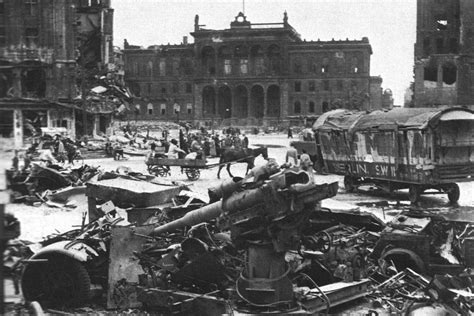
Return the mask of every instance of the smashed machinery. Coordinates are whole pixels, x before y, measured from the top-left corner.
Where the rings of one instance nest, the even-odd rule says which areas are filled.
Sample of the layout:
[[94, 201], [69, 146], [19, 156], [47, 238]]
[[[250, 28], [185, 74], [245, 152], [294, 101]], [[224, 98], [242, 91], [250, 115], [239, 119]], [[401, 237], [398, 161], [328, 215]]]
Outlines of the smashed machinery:
[[314, 183], [310, 174], [304, 171], [295, 171], [287, 170], [272, 176], [267, 182], [250, 182], [237, 178], [227, 180], [217, 187], [210, 190], [215, 202], [188, 213], [181, 218], [154, 228], [152, 234], [156, 236], [172, 232], [177, 229], [217, 219], [217, 226], [222, 230], [230, 230], [232, 242], [238, 249], [245, 249], [246, 255], [245, 268], [237, 280], [235, 290], [240, 298], [248, 307], [275, 306], [293, 308], [295, 304], [292, 283], [288, 276], [291, 270], [285, 259], [285, 253], [290, 250], [299, 250], [303, 239], [302, 232], [308, 223], [310, 215], [321, 207], [319, 201], [336, 195], [338, 188], [337, 182], [319, 185]]

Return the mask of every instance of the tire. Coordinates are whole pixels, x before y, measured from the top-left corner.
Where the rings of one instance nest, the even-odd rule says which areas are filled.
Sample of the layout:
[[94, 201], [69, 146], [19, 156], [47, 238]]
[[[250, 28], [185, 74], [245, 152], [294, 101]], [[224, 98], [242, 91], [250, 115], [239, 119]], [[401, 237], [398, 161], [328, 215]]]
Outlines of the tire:
[[47, 263], [36, 263], [28, 264], [25, 268], [22, 279], [22, 289], [24, 296], [27, 301], [37, 301], [43, 306], [47, 307], [64, 306], [77, 306], [89, 300], [91, 296], [91, 281], [88, 272], [82, 263], [78, 261], [60, 254], [53, 254], [39, 259], [48, 259]]
[[416, 204], [419, 200], [420, 196], [423, 191], [420, 185], [410, 185], [409, 190], [409, 199], [411, 203]]
[[444, 188], [444, 190], [447, 194], [448, 198], [451, 203], [457, 203], [459, 199], [460, 195], [460, 191], [459, 186], [455, 183], [451, 183]]
[[356, 178], [355, 178], [352, 176], [346, 176], [348, 175], [344, 176], [344, 187], [346, 191], [347, 192], [349, 193], [354, 192], [357, 186], [356, 185]]

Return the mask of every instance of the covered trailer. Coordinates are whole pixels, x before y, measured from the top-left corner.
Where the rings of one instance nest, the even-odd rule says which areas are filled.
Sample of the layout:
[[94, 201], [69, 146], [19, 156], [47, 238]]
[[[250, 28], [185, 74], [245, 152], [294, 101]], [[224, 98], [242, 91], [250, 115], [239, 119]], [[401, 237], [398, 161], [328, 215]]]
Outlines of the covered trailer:
[[347, 191], [352, 191], [360, 184], [368, 182], [378, 185], [390, 191], [409, 187], [409, 197], [412, 202], [417, 202], [421, 194], [430, 189], [435, 189], [435, 193], [447, 193], [450, 201], [455, 203], [459, 198], [459, 188], [456, 182], [472, 181], [474, 174], [474, 112], [465, 108], [454, 107], [450, 108], [398, 108], [387, 111], [361, 112], [340, 109], [324, 113], [312, 126], [317, 136], [325, 168], [330, 173], [345, 175], [344, 182]]

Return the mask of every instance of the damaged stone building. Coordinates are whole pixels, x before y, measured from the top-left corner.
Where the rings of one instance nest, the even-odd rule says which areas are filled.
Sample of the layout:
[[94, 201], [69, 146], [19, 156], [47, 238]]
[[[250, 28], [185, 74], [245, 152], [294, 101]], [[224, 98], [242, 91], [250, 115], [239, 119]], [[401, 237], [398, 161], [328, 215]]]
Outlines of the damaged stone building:
[[305, 41], [289, 23], [286, 11], [280, 23], [251, 23], [243, 13], [239, 13], [231, 23], [229, 29], [213, 30], [204, 28], [196, 14], [193, 36], [194, 44], [188, 43], [186, 35], [181, 44], [152, 46], [145, 49], [130, 45], [126, 40], [124, 46], [125, 80], [138, 100], [133, 119], [175, 120], [179, 119], [209, 124], [215, 123], [241, 125], [277, 125], [300, 121], [304, 117], [314, 117], [333, 108], [374, 109], [382, 107], [382, 78], [370, 76], [370, 57], [373, 51], [367, 37], [357, 40]]
[[[0, 136], [14, 139], [15, 148], [21, 147], [25, 138], [40, 133], [41, 128], [63, 127], [67, 130], [68, 136], [74, 138], [83, 126], [81, 121], [82, 103], [80, 99], [81, 87], [88, 88], [86, 84], [81, 84], [82, 79], [85, 83], [88, 76], [95, 75], [105, 68], [110, 59], [113, 60], [112, 49], [112, 17], [113, 11], [110, 7], [110, 1], [88, 0], [63, 0], [59, 1], [31, 0], [0, 0]], [[91, 127], [100, 128], [93, 123], [100, 120], [101, 113], [88, 105], [87, 110], [87, 119], [91, 121]]]
[[417, 0], [417, 31], [415, 49], [415, 64], [414, 71], [415, 77], [413, 101], [414, 106], [419, 107], [447, 105], [472, 105], [474, 101], [474, 82], [473, 78], [474, 68], [474, 2], [470, 0]]

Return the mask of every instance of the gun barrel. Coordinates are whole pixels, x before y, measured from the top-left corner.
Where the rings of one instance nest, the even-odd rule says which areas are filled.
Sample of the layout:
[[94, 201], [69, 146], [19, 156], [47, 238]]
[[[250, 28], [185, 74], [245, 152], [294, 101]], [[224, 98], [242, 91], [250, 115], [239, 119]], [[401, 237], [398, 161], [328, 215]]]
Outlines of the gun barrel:
[[152, 234], [155, 235], [173, 231], [173, 230], [187, 226], [191, 226], [208, 221], [217, 217], [221, 214], [222, 210], [222, 200], [217, 202], [213, 203], [192, 211], [186, 214], [181, 218], [175, 220], [164, 225], [154, 228]]

